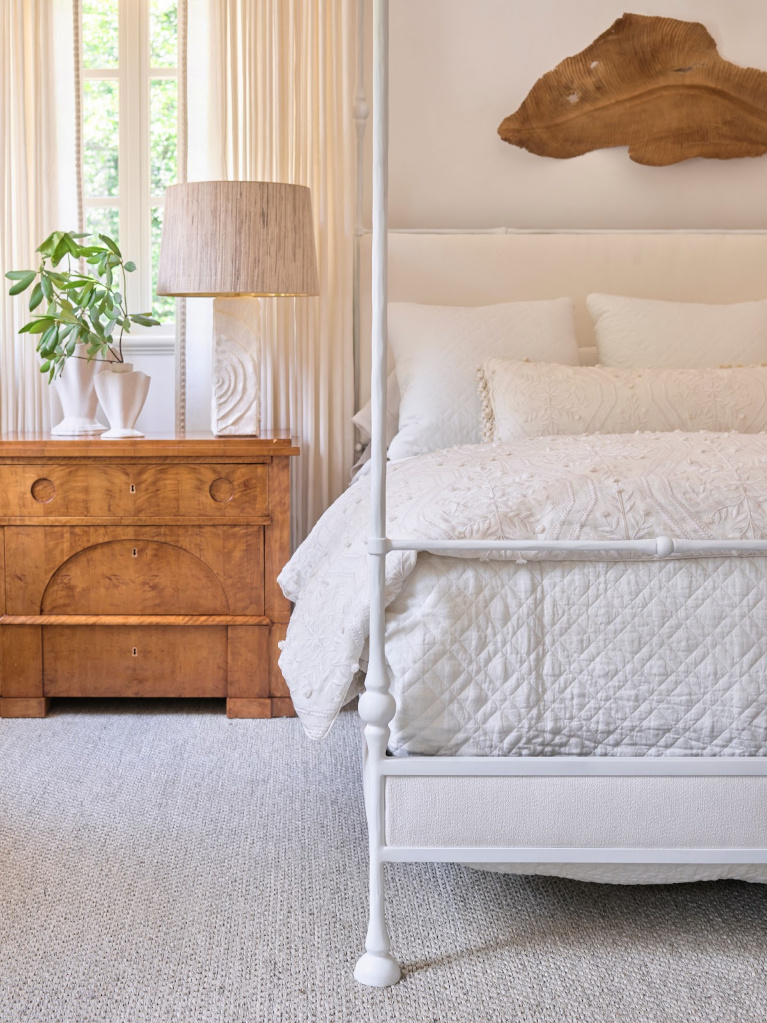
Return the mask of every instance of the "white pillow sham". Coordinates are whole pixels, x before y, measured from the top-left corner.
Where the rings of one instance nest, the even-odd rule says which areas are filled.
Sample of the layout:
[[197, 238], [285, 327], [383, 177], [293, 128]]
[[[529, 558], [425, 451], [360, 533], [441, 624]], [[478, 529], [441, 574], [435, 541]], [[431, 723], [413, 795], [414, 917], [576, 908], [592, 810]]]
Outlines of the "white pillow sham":
[[767, 430], [767, 367], [706, 368], [688, 369], [664, 368], [625, 369], [604, 367], [581, 367], [490, 359], [479, 370], [483, 440], [504, 443], [537, 436], [672, 430], [756, 433]]
[[591, 293], [585, 301], [594, 322], [599, 364], [628, 368], [641, 366], [690, 368], [713, 366], [752, 365], [767, 362], [767, 300], [730, 304], [714, 304], [675, 302]]
[[480, 405], [476, 387], [476, 372], [486, 358], [526, 358], [578, 365], [578, 351], [571, 298], [557, 300], [517, 302], [475, 307], [439, 306], [410, 303], [391, 303], [388, 308], [388, 335], [394, 356], [400, 395], [399, 430], [389, 446], [389, 459], [396, 460], [462, 444], [478, 443], [480, 439]]
[[[394, 437], [398, 429], [400, 397], [396, 374], [393, 370], [387, 378], [386, 414], [385, 425], [387, 446]], [[370, 400], [352, 417], [353, 424], [358, 428], [363, 443], [368, 444], [372, 435], [372, 404]]]

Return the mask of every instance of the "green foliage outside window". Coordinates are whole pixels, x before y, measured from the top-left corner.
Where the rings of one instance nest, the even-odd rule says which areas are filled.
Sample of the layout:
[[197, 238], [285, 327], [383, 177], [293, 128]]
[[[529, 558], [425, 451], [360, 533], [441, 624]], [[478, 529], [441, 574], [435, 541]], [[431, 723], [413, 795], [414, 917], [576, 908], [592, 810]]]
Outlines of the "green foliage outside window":
[[151, 174], [150, 191], [152, 195], [162, 195], [168, 185], [175, 182], [177, 173], [177, 82], [173, 79], [155, 79], [150, 82], [150, 134]]
[[151, 250], [153, 291], [152, 302], [154, 313], [161, 322], [172, 322], [175, 314], [175, 299], [169, 296], [159, 296], [155, 293], [161, 241], [163, 207], [151, 207]]
[[[115, 79], [86, 77], [83, 84], [83, 183], [86, 198], [108, 198], [125, 203], [126, 178], [134, 170], [119, 166], [121, 100], [117, 78], [119, 71], [119, 0], [82, 0], [82, 32], [83, 64], [85, 69], [115, 69]], [[162, 197], [167, 186], [177, 180], [177, 80], [173, 77], [154, 76], [149, 71], [149, 191], [153, 202]], [[178, 64], [178, 0], [149, 0], [149, 68], [176, 68]], [[155, 294], [161, 233], [162, 206], [144, 206], [143, 216], [149, 218], [149, 250], [141, 259], [151, 259], [153, 304], [160, 322], [172, 322], [175, 314], [175, 300]], [[117, 205], [93, 206], [86, 204], [85, 227], [90, 234], [119, 238], [120, 211]]]
[[106, 234], [119, 244], [119, 210], [114, 207], [88, 207], [85, 211], [85, 227], [88, 234], [93, 235]]
[[150, 11], [150, 66], [155, 67], [175, 67], [177, 63], [177, 0], [151, 0]]
[[119, 59], [118, 30], [118, 0], [82, 0], [82, 31], [83, 67], [91, 69], [117, 68]]
[[83, 172], [85, 195], [90, 196], [117, 196], [119, 187], [119, 114], [118, 83], [110, 80], [86, 80], [84, 85], [83, 128]]

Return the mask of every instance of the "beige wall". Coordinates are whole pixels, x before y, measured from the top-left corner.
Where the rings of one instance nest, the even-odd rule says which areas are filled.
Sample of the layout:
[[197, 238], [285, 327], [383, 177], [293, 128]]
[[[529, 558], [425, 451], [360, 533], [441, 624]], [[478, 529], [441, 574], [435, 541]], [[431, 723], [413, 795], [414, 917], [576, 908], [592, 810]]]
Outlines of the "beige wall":
[[[391, 0], [391, 87], [390, 214], [392, 227], [428, 227], [745, 228], [767, 228], [767, 158], [725, 161], [697, 160], [666, 168], [647, 168], [630, 162], [624, 149], [598, 151], [566, 162], [537, 157], [499, 141], [496, 132], [501, 119], [516, 109], [536, 79], [565, 57], [581, 50], [623, 13], [624, 4], [600, 0]], [[702, 21], [713, 35], [724, 59], [767, 69], [767, 2], [763, 0], [661, 0], [631, 4], [631, 11]], [[367, 0], [367, 31], [369, 36], [371, 1]]]

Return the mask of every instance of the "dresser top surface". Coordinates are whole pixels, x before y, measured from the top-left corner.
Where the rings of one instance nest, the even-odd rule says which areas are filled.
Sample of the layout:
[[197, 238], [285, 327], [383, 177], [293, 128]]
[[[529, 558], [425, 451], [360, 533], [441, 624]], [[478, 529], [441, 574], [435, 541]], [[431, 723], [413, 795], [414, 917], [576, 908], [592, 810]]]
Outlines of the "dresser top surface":
[[151, 458], [176, 456], [238, 457], [297, 455], [300, 451], [295, 441], [288, 433], [270, 432], [259, 437], [241, 436], [216, 436], [207, 432], [148, 434], [142, 438], [103, 440], [97, 435], [73, 437], [55, 437], [48, 433], [0, 433], [0, 459], [26, 457], [74, 458], [81, 457], [109, 457]]

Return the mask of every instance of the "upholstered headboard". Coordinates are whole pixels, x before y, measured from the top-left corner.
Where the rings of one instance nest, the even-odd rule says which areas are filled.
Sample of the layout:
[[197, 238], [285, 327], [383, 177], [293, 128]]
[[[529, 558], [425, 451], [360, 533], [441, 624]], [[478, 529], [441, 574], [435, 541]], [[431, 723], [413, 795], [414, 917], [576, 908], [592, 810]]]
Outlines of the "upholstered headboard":
[[[585, 295], [595, 292], [682, 301], [733, 302], [767, 298], [767, 232], [626, 232], [622, 231], [542, 232], [501, 230], [492, 232], [391, 232], [389, 238], [389, 301], [414, 301], [434, 304], [475, 305], [518, 300], [570, 296], [575, 300], [577, 332], [582, 349], [594, 346], [593, 330], [585, 304]], [[369, 398], [370, 340], [370, 264], [371, 240], [369, 235], [362, 238], [361, 255], [359, 382], [360, 404]], [[592, 361], [593, 354], [584, 352], [584, 362]]]

